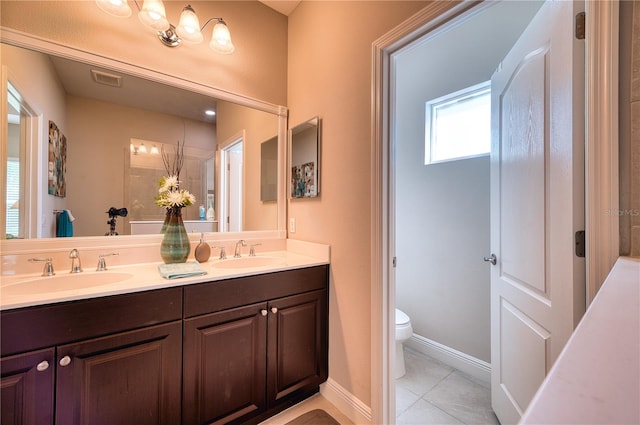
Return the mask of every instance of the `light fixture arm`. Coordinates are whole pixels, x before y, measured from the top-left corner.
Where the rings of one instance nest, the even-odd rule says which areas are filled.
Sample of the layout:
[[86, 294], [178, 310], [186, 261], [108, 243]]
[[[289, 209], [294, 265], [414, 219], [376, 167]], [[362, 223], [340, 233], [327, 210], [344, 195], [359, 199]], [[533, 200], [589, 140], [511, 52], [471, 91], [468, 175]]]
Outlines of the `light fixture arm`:
[[201, 28], [200, 30], [203, 31], [206, 26], [212, 21], [214, 20], [218, 22], [216, 23], [221, 23], [226, 25], [226, 23], [223, 18], [219, 17], [215, 17], [208, 19], [205, 23]]

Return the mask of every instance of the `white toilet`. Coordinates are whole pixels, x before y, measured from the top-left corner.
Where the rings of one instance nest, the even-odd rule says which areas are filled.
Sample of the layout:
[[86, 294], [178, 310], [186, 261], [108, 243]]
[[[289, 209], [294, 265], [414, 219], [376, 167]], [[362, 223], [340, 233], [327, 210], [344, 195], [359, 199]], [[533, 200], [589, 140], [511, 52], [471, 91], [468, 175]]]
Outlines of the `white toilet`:
[[395, 311], [395, 329], [396, 349], [395, 372], [395, 378], [397, 379], [405, 375], [405, 365], [403, 347], [403, 343], [411, 337], [413, 333], [412, 326], [409, 317], [402, 311], [396, 308]]

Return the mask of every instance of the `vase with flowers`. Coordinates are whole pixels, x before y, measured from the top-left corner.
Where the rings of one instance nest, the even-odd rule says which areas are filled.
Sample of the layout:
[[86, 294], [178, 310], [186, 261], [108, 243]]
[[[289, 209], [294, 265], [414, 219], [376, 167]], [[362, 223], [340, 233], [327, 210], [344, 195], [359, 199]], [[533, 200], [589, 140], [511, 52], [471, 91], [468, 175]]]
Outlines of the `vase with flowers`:
[[180, 188], [179, 174], [183, 163], [183, 145], [179, 141], [174, 155], [170, 156], [162, 148], [162, 157], [168, 176], [163, 176], [159, 181], [159, 189], [155, 201], [156, 205], [166, 208], [166, 215], [162, 228], [163, 238], [161, 244], [161, 257], [165, 263], [185, 263], [190, 251], [190, 242], [184, 224], [182, 216], [182, 209], [195, 203], [195, 197], [187, 190]]

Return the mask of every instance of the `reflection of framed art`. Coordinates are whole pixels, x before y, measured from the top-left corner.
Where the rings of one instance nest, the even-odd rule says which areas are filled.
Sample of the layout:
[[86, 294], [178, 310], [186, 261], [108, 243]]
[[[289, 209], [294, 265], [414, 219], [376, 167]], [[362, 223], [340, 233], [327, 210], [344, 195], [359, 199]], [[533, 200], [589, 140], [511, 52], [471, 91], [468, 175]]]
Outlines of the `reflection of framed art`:
[[67, 147], [66, 138], [59, 130], [53, 121], [49, 121], [48, 165], [48, 193], [60, 197], [66, 197], [66, 184], [65, 177], [66, 167]]
[[300, 165], [294, 166], [292, 167], [291, 182], [291, 197], [294, 198], [313, 197], [317, 196], [317, 189], [315, 179], [315, 162], [310, 162]]

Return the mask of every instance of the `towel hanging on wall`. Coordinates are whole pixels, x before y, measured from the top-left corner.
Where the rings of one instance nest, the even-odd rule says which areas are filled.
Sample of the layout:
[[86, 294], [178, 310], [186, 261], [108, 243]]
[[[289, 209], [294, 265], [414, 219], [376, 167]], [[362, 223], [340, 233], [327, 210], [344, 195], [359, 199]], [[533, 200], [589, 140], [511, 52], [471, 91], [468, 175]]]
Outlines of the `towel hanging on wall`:
[[56, 237], [73, 237], [73, 226], [72, 221], [76, 219], [71, 215], [70, 210], [62, 210], [57, 214], [56, 227]]

